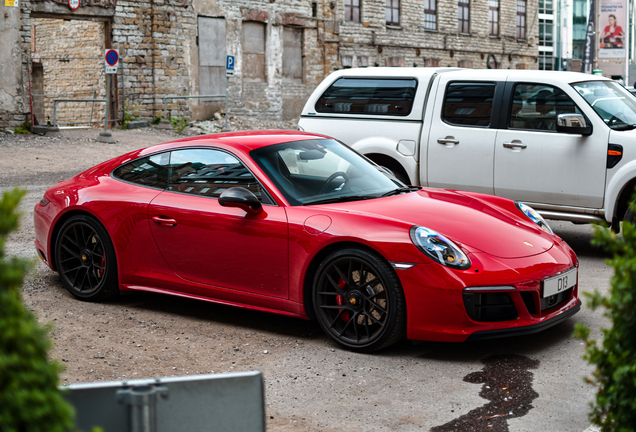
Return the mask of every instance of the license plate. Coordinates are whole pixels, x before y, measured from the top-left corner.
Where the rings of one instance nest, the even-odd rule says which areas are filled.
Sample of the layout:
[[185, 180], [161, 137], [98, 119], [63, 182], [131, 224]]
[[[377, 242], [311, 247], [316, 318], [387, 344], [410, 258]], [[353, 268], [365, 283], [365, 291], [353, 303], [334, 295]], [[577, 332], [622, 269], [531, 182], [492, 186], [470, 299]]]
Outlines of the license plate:
[[547, 279], [542, 280], [542, 297], [545, 298], [560, 293], [569, 289], [576, 285], [577, 281], [577, 268], [574, 268], [564, 273]]

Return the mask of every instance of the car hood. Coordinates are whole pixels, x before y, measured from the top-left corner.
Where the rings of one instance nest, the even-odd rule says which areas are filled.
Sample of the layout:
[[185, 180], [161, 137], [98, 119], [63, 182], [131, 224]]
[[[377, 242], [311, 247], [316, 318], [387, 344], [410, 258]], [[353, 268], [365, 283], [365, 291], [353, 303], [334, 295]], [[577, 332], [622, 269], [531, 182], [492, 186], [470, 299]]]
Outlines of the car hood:
[[542, 253], [553, 247], [554, 243], [553, 237], [530, 222], [526, 222], [521, 214], [516, 215], [505, 209], [482, 200], [453, 191], [437, 189], [425, 189], [420, 191], [383, 198], [339, 204], [334, 205], [341, 211], [361, 213], [373, 217], [379, 217], [401, 222], [406, 224], [423, 226], [434, 230], [460, 245], [501, 258], [518, 258]]

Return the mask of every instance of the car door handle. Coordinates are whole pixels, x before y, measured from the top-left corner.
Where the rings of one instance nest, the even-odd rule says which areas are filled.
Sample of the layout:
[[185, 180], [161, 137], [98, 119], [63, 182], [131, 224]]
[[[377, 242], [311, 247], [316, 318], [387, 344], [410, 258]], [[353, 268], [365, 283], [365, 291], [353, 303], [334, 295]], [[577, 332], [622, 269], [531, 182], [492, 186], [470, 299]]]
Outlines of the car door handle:
[[177, 224], [176, 220], [174, 219], [161, 216], [153, 216], [152, 219], [154, 222], [160, 225], [172, 227], [170, 226], [176, 226]]
[[506, 142], [508, 143], [503, 143], [503, 147], [506, 148], [513, 149], [517, 148], [520, 149], [524, 149], [528, 146], [520, 142]]
[[445, 138], [441, 138], [437, 139], [437, 143], [444, 145], [449, 144], [455, 144], [455, 145], [459, 144], [459, 140], [454, 139], [451, 137], [447, 137]]

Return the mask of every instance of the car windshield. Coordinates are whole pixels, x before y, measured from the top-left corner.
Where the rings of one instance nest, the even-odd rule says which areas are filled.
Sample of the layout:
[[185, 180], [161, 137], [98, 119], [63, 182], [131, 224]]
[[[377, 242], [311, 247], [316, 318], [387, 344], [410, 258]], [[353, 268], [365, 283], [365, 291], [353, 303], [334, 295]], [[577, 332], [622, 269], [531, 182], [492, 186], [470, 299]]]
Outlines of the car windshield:
[[636, 97], [621, 85], [612, 81], [588, 81], [571, 84], [576, 91], [585, 99], [608, 126], [614, 129], [631, 129], [636, 128]]
[[396, 193], [410, 191], [407, 187], [382, 169], [348, 147], [332, 139], [320, 139], [291, 142], [261, 148], [251, 151], [250, 155], [282, 193], [291, 205], [301, 205], [318, 204], [376, 198]]

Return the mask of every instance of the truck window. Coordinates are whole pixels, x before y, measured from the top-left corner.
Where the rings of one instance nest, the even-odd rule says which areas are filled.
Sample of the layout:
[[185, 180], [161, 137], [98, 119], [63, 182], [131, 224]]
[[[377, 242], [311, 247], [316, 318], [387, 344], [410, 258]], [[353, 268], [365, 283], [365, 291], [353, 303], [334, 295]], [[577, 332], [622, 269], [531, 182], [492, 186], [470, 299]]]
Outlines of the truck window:
[[322, 113], [340, 113], [374, 115], [384, 115], [407, 116], [411, 111], [417, 87], [417, 79], [390, 79], [368, 78], [340, 78], [333, 83], [318, 100], [316, 104], [316, 111]]
[[515, 85], [509, 120], [509, 127], [513, 129], [529, 129], [549, 131], [556, 131], [556, 119], [558, 114], [571, 113], [581, 113], [578, 109], [573, 101], [560, 89], [556, 87], [543, 84], [534, 84], [524, 83]]
[[487, 127], [490, 123], [493, 102], [496, 85], [493, 83], [476, 83], [454, 82], [449, 84], [446, 93], [443, 106], [442, 117], [445, 122], [456, 125], [479, 126]]

